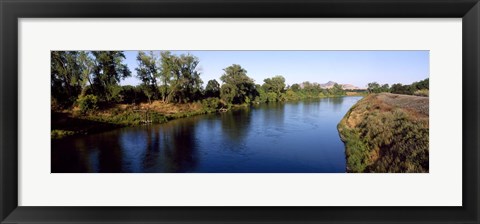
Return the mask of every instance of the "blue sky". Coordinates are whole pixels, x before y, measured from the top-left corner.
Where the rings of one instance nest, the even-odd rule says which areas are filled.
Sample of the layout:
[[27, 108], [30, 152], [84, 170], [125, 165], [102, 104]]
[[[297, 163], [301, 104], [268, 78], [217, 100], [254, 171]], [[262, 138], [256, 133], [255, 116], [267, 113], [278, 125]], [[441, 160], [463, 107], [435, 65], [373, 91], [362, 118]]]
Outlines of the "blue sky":
[[[395, 83], [409, 84], [415, 81], [419, 81], [429, 77], [429, 51], [170, 51], [174, 54], [184, 54], [189, 53], [198, 57], [200, 61], [198, 68], [201, 73], [202, 80], [206, 83], [211, 79], [215, 79], [220, 82], [219, 78], [223, 73], [223, 69], [233, 64], [238, 64], [247, 70], [247, 75], [255, 80], [257, 84], [262, 84], [264, 79], [281, 74], [289, 85], [306, 81], [321, 83], [332, 81], [343, 84], [352, 84], [359, 87], [365, 87], [370, 82], [376, 81], [382, 84], [387, 83], [391, 85]], [[122, 85], [136, 85], [140, 82], [136, 77], [135, 69], [137, 65], [136, 58], [138, 51], [125, 51], [126, 60], [125, 61], [132, 72], [132, 77], [126, 79], [121, 82]], [[153, 51], [158, 54], [158, 51]]]

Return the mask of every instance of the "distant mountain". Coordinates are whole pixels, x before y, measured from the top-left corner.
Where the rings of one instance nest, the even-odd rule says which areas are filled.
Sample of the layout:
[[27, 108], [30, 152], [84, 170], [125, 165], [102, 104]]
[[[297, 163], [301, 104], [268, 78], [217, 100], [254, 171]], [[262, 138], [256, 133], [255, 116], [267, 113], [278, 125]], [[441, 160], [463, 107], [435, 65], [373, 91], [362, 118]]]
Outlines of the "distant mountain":
[[[351, 90], [362, 89], [358, 87], [351, 84], [339, 84], [341, 85], [343, 89], [347, 90]], [[325, 89], [329, 89], [333, 87], [333, 86], [338, 83], [331, 81], [328, 82], [324, 84], [320, 84], [321, 87]]]
[[346, 90], [355, 90], [362, 89], [362, 88], [349, 84], [342, 84], [342, 88]]
[[330, 81], [324, 84], [320, 84], [321, 87], [324, 88], [328, 89], [332, 88], [335, 84], [337, 84], [336, 82]]

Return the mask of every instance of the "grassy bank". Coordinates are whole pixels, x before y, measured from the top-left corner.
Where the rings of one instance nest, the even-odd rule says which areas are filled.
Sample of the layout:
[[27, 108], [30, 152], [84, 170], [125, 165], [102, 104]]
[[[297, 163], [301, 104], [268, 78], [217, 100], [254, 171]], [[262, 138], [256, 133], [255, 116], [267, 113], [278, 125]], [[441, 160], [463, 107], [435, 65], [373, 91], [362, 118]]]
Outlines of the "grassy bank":
[[132, 126], [149, 123], [154, 124], [164, 123], [174, 119], [215, 112], [216, 110], [200, 103], [174, 104], [168, 103], [164, 103], [160, 101], [155, 101], [150, 104], [144, 103], [136, 105], [120, 104], [114, 105], [108, 108], [85, 114], [80, 113], [77, 107], [71, 110], [53, 111], [51, 116], [52, 120], [51, 135], [52, 139], [57, 139], [69, 136], [96, 133], [121, 127]]
[[[222, 109], [239, 109], [248, 107], [252, 104], [235, 104], [226, 106], [219, 102], [219, 100], [214, 98], [209, 98], [197, 103], [188, 103], [180, 104], [166, 103], [159, 101], [153, 101], [150, 105], [149, 103], [133, 104], [115, 104], [105, 108], [86, 113], [82, 113], [78, 107], [66, 110], [52, 110], [51, 115], [52, 122], [51, 133], [51, 139], [57, 139], [77, 135], [83, 135], [101, 132], [111, 130], [116, 128], [146, 124], [161, 124], [175, 119], [210, 113], [214, 113]], [[333, 97], [353, 96], [362, 95], [357, 93], [349, 94], [341, 96], [330, 96]], [[329, 98], [325, 96], [320, 97], [304, 99], [303, 100]], [[302, 100], [289, 100], [284, 102], [293, 102]]]
[[346, 147], [347, 167], [348, 172], [428, 172], [429, 168], [429, 101], [428, 97], [411, 96], [385, 93], [368, 95], [352, 107], [338, 125], [340, 136]]

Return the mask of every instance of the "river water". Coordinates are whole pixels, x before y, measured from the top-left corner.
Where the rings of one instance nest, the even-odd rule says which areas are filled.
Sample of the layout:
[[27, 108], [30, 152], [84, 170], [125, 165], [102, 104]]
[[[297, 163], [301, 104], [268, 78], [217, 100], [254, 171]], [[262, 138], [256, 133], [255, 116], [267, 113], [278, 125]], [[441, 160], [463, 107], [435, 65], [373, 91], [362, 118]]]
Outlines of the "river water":
[[175, 120], [164, 124], [122, 128], [107, 132], [56, 140], [52, 140], [51, 168], [52, 173], [82, 173], [86, 172], [129, 173], [183, 173], [187, 172], [208, 173], [337, 173], [346, 171], [345, 148], [339, 137], [336, 126], [346, 113], [361, 97], [339, 97], [289, 103], [262, 104], [223, 113], [203, 115]]

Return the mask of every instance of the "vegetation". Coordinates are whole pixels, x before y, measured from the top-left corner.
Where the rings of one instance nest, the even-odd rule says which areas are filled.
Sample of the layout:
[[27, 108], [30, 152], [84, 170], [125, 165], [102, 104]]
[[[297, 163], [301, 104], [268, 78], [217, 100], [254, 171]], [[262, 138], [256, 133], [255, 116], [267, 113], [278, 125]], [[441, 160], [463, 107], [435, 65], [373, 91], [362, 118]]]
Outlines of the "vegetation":
[[51, 138], [54, 139], [58, 139], [73, 135], [76, 133], [74, 131], [62, 130], [55, 130], [55, 129], [51, 131]]
[[349, 172], [429, 172], [429, 131], [428, 108], [428, 98], [424, 97], [409, 96], [386, 93], [379, 94], [371, 94], [361, 100], [351, 108], [339, 124], [338, 128], [341, 138], [345, 142], [346, 148], [347, 164]]
[[385, 84], [381, 85], [376, 82], [368, 83], [368, 87], [367, 89], [369, 93], [377, 93], [388, 92], [396, 94], [414, 95], [421, 96], [428, 96], [429, 92], [429, 78], [426, 79], [418, 82], [415, 82], [409, 85], [403, 85], [399, 83], [395, 84], [393, 84], [390, 88], [388, 84]]
[[98, 109], [98, 101], [97, 96], [89, 94], [90, 95], [80, 96], [77, 100], [77, 101], [79, 108], [81, 114], [86, 114], [86, 113], [94, 111]]
[[220, 95], [222, 100], [229, 105], [233, 103], [236, 104], [250, 103], [251, 99], [253, 99], [258, 93], [255, 87], [254, 80], [247, 76], [247, 71], [239, 65], [235, 64], [224, 69], [224, 73], [219, 79], [224, 83], [221, 87]]
[[[189, 54], [175, 55], [168, 51], [158, 53], [152, 52], [138, 52], [136, 59], [138, 65], [135, 71], [135, 75], [141, 82], [138, 86], [120, 85], [120, 81], [133, 75], [124, 61], [126, 55], [121, 51], [51, 51], [51, 75], [52, 113], [64, 113], [73, 118], [117, 125], [135, 125], [143, 123], [161, 123], [173, 118], [205, 113], [209, 113], [228, 109], [234, 106], [283, 101], [291, 101], [348, 95], [341, 85], [335, 84], [331, 89], [324, 89], [317, 83], [304, 82], [300, 84], [286, 85], [284, 77], [279, 75], [265, 79], [263, 85], [255, 84], [254, 80], [247, 75], [247, 70], [240, 65], [234, 64], [225, 68], [224, 73], [220, 78], [221, 83], [214, 79], [208, 81], [204, 89], [200, 71], [196, 68], [200, 62], [198, 58]], [[88, 132], [84, 129], [71, 131], [52, 126], [52, 136], [58, 137]], [[181, 105], [188, 105], [189, 110], [166, 113], [165, 108], [184, 107]], [[92, 127], [88, 125], [88, 131], [92, 131]], [[75, 123], [81, 127], [83, 123]]]
[[[264, 79], [262, 84], [256, 84], [241, 65], [235, 64], [225, 67], [219, 81], [213, 79], [208, 81], [205, 86], [198, 68], [200, 59], [190, 54], [175, 55], [168, 51], [158, 53], [140, 51], [136, 58], [137, 66], [134, 76], [141, 81], [138, 86], [120, 85], [122, 80], [133, 75], [124, 61], [126, 57], [122, 51], [51, 51], [51, 93], [52, 125], [51, 138], [55, 139], [78, 134], [87, 134], [124, 126], [166, 122], [178, 118], [227, 110], [233, 107], [246, 106], [252, 104], [279, 102], [363, 94], [364, 90], [346, 90], [336, 83], [324, 89], [319, 83], [304, 82], [288, 86], [284, 77], [279, 75]], [[349, 110], [338, 126], [341, 137], [345, 143], [348, 168], [348, 172], [429, 172], [428, 157], [428, 108], [429, 78], [409, 85], [395, 84], [391, 86], [374, 82], [368, 84], [368, 95]]]

